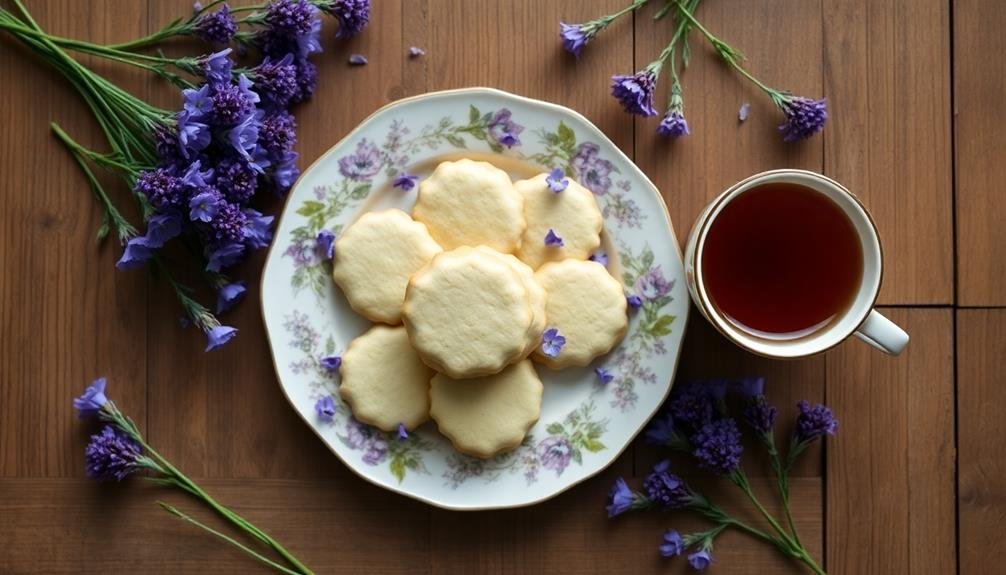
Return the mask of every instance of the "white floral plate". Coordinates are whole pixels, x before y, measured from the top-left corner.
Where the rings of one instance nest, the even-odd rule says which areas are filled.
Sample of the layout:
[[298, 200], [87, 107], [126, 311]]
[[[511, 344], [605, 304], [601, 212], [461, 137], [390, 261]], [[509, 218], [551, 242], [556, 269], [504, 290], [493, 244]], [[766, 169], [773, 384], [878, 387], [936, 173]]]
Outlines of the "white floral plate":
[[[603, 133], [580, 114], [560, 106], [483, 87], [432, 93], [395, 102], [374, 113], [312, 165], [294, 187], [276, 231], [262, 279], [263, 314], [278, 377], [285, 394], [298, 413], [349, 468], [376, 485], [449, 509], [484, 509], [522, 506], [544, 501], [604, 469], [627, 447], [669, 393], [689, 308], [681, 256], [663, 201], [653, 184]], [[639, 295], [644, 305], [631, 313], [629, 333], [617, 348], [589, 368], [555, 371], [539, 368], [545, 387], [540, 419], [517, 450], [485, 461], [462, 455], [428, 423], [403, 440], [357, 422], [337, 397], [338, 376], [320, 367], [319, 358], [343, 353], [352, 339], [370, 327], [368, 321], [354, 313], [330, 279], [331, 263], [321, 259], [314, 238], [324, 228], [337, 234], [362, 211], [395, 207], [410, 211], [416, 195], [390, 186], [399, 171], [425, 176], [442, 160], [465, 156], [491, 161], [518, 179], [559, 166], [594, 192], [605, 219], [604, 249], [610, 258], [609, 270], [624, 283], [627, 295]], [[339, 407], [332, 422], [323, 422], [314, 411], [315, 401], [332, 393]], [[614, 377], [602, 385], [592, 367], [604, 367]]]

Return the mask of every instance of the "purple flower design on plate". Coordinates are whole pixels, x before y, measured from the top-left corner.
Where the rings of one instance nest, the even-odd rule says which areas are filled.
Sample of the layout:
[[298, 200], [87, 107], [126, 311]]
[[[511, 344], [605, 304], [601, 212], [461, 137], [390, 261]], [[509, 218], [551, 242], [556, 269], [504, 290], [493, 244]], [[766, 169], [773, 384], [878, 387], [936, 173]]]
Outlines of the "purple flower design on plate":
[[362, 460], [367, 465], [376, 466], [386, 459], [388, 451], [388, 444], [378, 431], [350, 417], [345, 424], [346, 436], [341, 439], [350, 448], [354, 450], [360, 450], [364, 452]]
[[294, 267], [299, 268], [313, 267], [318, 264], [321, 260], [320, 254], [315, 239], [311, 238], [299, 238], [284, 250], [284, 255], [290, 257], [294, 260]]
[[651, 268], [637, 279], [634, 285], [634, 292], [646, 301], [652, 301], [660, 298], [668, 294], [674, 286], [675, 281], [666, 279], [659, 264]]
[[493, 114], [486, 126], [489, 139], [494, 142], [509, 148], [521, 144], [518, 136], [524, 130], [523, 126], [518, 124], [512, 120], [512, 112], [506, 108], [502, 108]]
[[542, 467], [554, 470], [557, 477], [560, 476], [569, 464], [572, 456], [573, 448], [566, 438], [559, 436], [550, 436], [539, 443], [536, 449]]
[[592, 142], [583, 142], [578, 146], [572, 159], [571, 164], [576, 173], [576, 179], [596, 195], [604, 195], [611, 188], [611, 174], [613, 167], [610, 161], [603, 159], [599, 156], [599, 146]]
[[355, 153], [345, 156], [339, 160], [340, 173], [345, 177], [357, 181], [367, 181], [381, 170], [382, 164], [380, 152], [375, 145], [364, 138], [357, 145]]

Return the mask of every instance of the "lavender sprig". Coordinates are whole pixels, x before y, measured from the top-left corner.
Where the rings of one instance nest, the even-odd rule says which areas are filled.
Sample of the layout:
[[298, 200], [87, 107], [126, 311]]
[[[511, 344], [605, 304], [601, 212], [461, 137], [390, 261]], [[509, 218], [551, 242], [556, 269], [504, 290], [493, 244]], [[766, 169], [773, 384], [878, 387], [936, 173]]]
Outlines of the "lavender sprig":
[[578, 58], [586, 45], [599, 33], [608, 27], [617, 19], [644, 6], [650, 0], [635, 0], [630, 4], [617, 12], [580, 24], [568, 24], [560, 21], [560, 35], [562, 39], [564, 48]]

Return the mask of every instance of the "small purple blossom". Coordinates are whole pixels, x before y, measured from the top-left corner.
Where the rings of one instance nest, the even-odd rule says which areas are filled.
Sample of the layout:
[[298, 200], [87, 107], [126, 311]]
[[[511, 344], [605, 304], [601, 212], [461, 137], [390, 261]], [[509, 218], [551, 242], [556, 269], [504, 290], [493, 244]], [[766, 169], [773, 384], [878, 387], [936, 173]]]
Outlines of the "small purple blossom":
[[794, 436], [797, 443], [805, 443], [813, 441], [825, 435], [834, 435], [837, 430], [838, 422], [834, 417], [832, 411], [822, 404], [811, 406], [806, 400], [801, 400], [796, 404], [800, 412], [797, 418]]
[[355, 53], [348, 56], [348, 63], [353, 66], [362, 66], [368, 64], [368, 59], [364, 55]]
[[645, 116], [653, 116], [657, 114], [653, 106], [653, 94], [656, 84], [656, 74], [647, 68], [633, 75], [612, 75], [612, 94], [621, 104], [625, 111], [634, 114]]
[[543, 354], [548, 357], [553, 358], [557, 357], [566, 343], [566, 338], [559, 334], [558, 328], [552, 328], [546, 329], [542, 335], [542, 340], [541, 349]]
[[212, 136], [208, 124], [194, 120], [190, 116], [184, 109], [176, 115], [177, 133], [177, 138], [179, 149], [183, 157], [190, 158], [209, 146]]
[[332, 395], [325, 395], [317, 400], [314, 407], [319, 419], [324, 422], [332, 422], [335, 414], [336, 414], [336, 405]]
[[189, 217], [193, 221], [211, 222], [213, 218], [217, 213], [222, 200], [216, 191], [208, 191], [193, 196], [189, 203], [190, 212]]
[[594, 371], [599, 381], [603, 386], [611, 382], [614, 378], [614, 374], [602, 367], [596, 367]]
[[786, 121], [779, 128], [785, 142], [792, 142], [808, 138], [822, 130], [828, 118], [826, 99], [816, 100], [802, 97], [784, 96], [776, 100], [777, 106], [785, 113]]
[[603, 251], [595, 252], [588, 257], [588, 260], [598, 263], [607, 268], [609, 261], [608, 255]]
[[677, 432], [674, 425], [674, 419], [672, 414], [666, 412], [659, 415], [652, 420], [646, 430], [645, 435], [645, 439], [649, 444], [668, 446], [677, 438]]
[[411, 46], [408, 50], [408, 54], [410, 58], [417, 58], [426, 55], [426, 51], [423, 49], [415, 46]]
[[296, 121], [293, 115], [284, 110], [279, 110], [264, 117], [259, 128], [258, 143], [266, 149], [274, 160], [278, 160], [292, 150], [296, 143]]
[[626, 297], [626, 301], [629, 308], [634, 310], [640, 308], [643, 304], [643, 300], [637, 295], [630, 295]]
[[219, 325], [206, 331], [207, 341], [207, 345], [204, 352], [208, 352], [214, 349], [221, 347], [237, 335], [238, 329], [229, 326]]
[[115, 480], [120, 481], [129, 475], [138, 471], [147, 466], [144, 462], [141, 446], [133, 439], [123, 432], [110, 425], [105, 425], [99, 433], [91, 436], [90, 442], [85, 449], [85, 462], [87, 475], [100, 482]]
[[258, 100], [257, 96], [253, 98], [248, 96], [250, 92], [248, 87], [242, 88], [242, 84], [229, 84], [217, 87], [212, 97], [213, 124], [220, 126], [232, 126], [238, 124], [251, 115]]
[[317, 67], [305, 57], [295, 60], [298, 72], [298, 82], [299, 92], [296, 97], [292, 100], [292, 103], [298, 103], [308, 100], [315, 92], [318, 80], [318, 74]]
[[357, 34], [365, 28], [369, 22], [371, 9], [371, 0], [332, 0], [319, 5], [323, 11], [335, 17], [339, 22], [339, 27], [335, 38], [348, 38]]
[[244, 253], [245, 249], [245, 245], [238, 243], [233, 243], [220, 246], [209, 252], [206, 270], [210, 271], [217, 272], [236, 263]]
[[694, 447], [692, 454], [698, 460], [700, 467], [717, 474], [726, 475], [736, 470], [740, 463], [740, 458], [743, 450], [741, 444], [741, 435], [734, 420], [729, 418], [725, 418], [705, 424], [692, 436], [691, 440]]
[[235, 281], [221, 286], [217, 291], [217, 300], [216, 313], [219, 314], [231, 309], [236, 303], [242, 299], [246, 292], [246, 286], [244, 281]]
[[380, 153], [375, 145], [364, 138], [358, 143], [354, 153], [343, 157], [339, 161], [339, 168], [342, 175], [355, 181], [367, 181], [381, 170], [382, 164]]
[[233, 62], [230, 58], [231, 48], [226, 49], [213, 53], [206, 57], [202, 61], [203, 74], [210, 86], [225, 85], [230, 83], [232, 70], [233, 66]]
[[573, 447], [565, 437], [557, 436], [550, 436], [541, 441], [538, 445], [536, 451], [542, 467], [554, 470], [558, 478], [565, 469], [569, 464], [572, 457]]
[[750, 105], [748, 102], [744, 102], [740, 107], [738, 113], [738, 118], [739, 122], [744, 122], [749, 118]]
[[501, 108], [492, 115], [486, 126], [488, 136], [490, 140], [508, 148], [520, 145], [519, 135], [525, 128], [512, 120], [512, 112], [506, 108]]
[[602, 28], [591, 23], [581, 24], [568, 24], [560, 21], [560, 35], [564, 49], [579, 58], [582, 50], [596, 35]]
[[672, 529], [665, 532], [663, 536], [663, 542], [659, 547], [660, 554], [665, 557], [679, 556], [684, 550], [684, 543], [680, 533], [676, 530]]
[[393, 180], [393, 186], [407, 192], [412, 190], [418, 184], [418, 176], [412, 175], [401, 171]]
[[337, 355], [320, 358], [319, 363], [322, 368], [329, 372], [333, 372], [338, 370], [342, 364], [342, 357]]
[[108, 401], [105, 392], [107, 384], [106, 378], [102, 377], [92, 382], [79, 397], [73, 399], [73, 406], [78, 412], [79, 418], [87, 418], [97, 416], [99, 412]]
[[253, 159], [251, 153], [255, 150], [259, 136], [259, 131], [261, 122], [262, 112], [259, 111], [255, 113], [249, 114], [239, 123], [232, 128], [227, 133], [227, 140], [235, 152], [242, 158], [247, 161], [249, 166], [259, 172], [263, 171], [261, 166], [256, 163]]
[[274, 108], [281, 109], [286, 107], [297, 95], [300, 89], [298, 83], [298, 70], [293, 61], [293, 55], [288, 53], [278, 60], [273, 60], [267, 55], [261, 63], [250, 71], [251, 75], [255, 82], [256, 89], [260, 94], [264, 103]]
[[675, 111], [668, 111], [659, 124], [656, 130], [659, 135], [672, 139], [676, 139], [690, 134], [687, 122], [682, 113]]
[[544, 238], [544, 245], [550, 247], [563, 247], [564, 243], [561, 237], [556, 234], [554, 230], [550, 228]]
[[335, 236], [330, 230], [322, 230], [317, 234], [316, 241], [320, 252], [325, 259], [332, 259], [334, 256], [334, 246]]
[[763, 395], [755, 395], [748, 401], [743, 410], [742, 415], [744, 422], [757, 432], [761, 434], [766, 434], [770, 433], [778, 414], [778, 410], [773, 406], [769, 405]]
[[213, 105], [213, 101], [210, 89], [210, 84], [206, 83], [197, 89], [193, 88], [187, 88], [182, 91], [183, 97], [182, 109], [188, 113], [188, 117], [195, 120], [199, 120], [205, 118], [212, 111]]
[[409, 434], [406, 428], [403, 423], [399, 423], [397, 429], [397, 436], [399, 440], [406, 440], [409, 438]]
[[637, 504], [637, 497], [628, 486], [624, 479], [620, 477], [618, 477], [609, 493], [608, 502], [606, 508], [609, 519], [610, 518], [620, 515], [634, 508]]
[[249, 247], [253, 249], [259, 249], [268, 246], [272, 239], [271, 226], [275, 216], [267, 216], [262, 214], [256, 210], [248, 208], [244, 210], [246, 221], [246, 225], [244, 229], [244, 243]]
[[694, 382], [683, 385], [676, 385], [668, 405], [669, 412], [674, 419], [676, 426], [688, 432], [697, 430], [706, 424], [712, 421], [715, 411], [714, 399], [706, 385], [698, 382]]
[[644, 479], [643, 485], [648, 499], [653, 503], [659, 504], [664, 510], [684, 507], [692, 502], [692, 493], [679, 477], [668, 472], [669, 460], [663, 460], [655, 465], [652, 472]]
[[258, 173], [252, 169], [246, 161], [239, 159], [224, 158], [217, 164], [216, 173], [216, 187], [228, 201], [240, 204], [245, 204], [251, 199], [256, 191], [258, 182]]
[[310, 33], [316, 16], [317, 9], [305, 0], [272, 0], [267, 6], [265, 20], [266, 25], [273, 31], [280, 32], [293, 36], [302, 36]]
[[142, 236], [131, 238], [126, 245], [122, 255], [115, 265], [119, 269], [134, 269], [142, 266], [153, 257], [153, 250], [147, 243], [147, 239]]
[[569, 179], [565, 177], [564, 171], [560, 168], [554, 168], [546, 178], [546, 184], [551, 191], [555, 193], [559, 193], [565, 190], [569, 184]]
[[199, 15], [194, 24], [196, 35], [208, 42], [222, 44], [228, 44], [237, 31], [238, 27], [234, 18], [230, 13], [230, 9], [226, 3], [219, 10], [212, 13]]
[[697, 571], [704, 571], [713, 561], [712, 555], [705, 549], [701, 549], [687, 556], [687, 559], [690, 566]]

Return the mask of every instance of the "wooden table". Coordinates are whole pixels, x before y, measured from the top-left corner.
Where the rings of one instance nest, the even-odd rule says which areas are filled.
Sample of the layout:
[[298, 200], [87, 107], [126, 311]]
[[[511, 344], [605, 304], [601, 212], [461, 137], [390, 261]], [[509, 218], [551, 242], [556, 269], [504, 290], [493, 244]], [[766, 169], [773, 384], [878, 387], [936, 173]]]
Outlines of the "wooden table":
[[[913, 335], [905, 354], [891, 359], [853, 340], [819, 357], [791, 362], [761, 360], [729, 345], [693, 313], [678, 378], [764, 374], [772, 401], [783, 407], [782, 429], [789, 429], [795, 400], [825, 401], [842, 421], [838, 436], [807, 456], [794, 481], [796, 516], [805, 539], [831, 573], [1005, 573], [1006, 547], [999, 538], [1006, 523], [1006, 419], [1001, 415], [1006, 365], [1006, 95], [1006, 5], [999, 0], [826, 0], [707, 0], [697, 13], [709, 28], [745, 51], [752, 69], [771, 85], [827, 100], [831, 119], [823, 134], [796, 145], [782, 143], [775, 130], [780, 117], [765, 98], [719, 63], [699, 36], [684, 84], [691, 137], [669, 144], [654, 135], [655, 119], [629, 118], [608, 94], [609, 75], [633, 71], [652, 59], [670, 36], [669, 25], [651, 23], [654, 6], [615, 24], [576, 61], [560, 49], [558, 20], [578, 22], [618, 9], [625, 0], [376, 0], [371, 25], [360, 37], [336, 43], [326, 27], [319, 94], [297, 110], [304, 166], [379, 106], [431, 90], [483, 85], [564, 104], [585, 114], [638, 163], [663, 192], [681, 240], [701, 207], [726, 186], [756, 171], [791, 166], [825, 173], [857, 192], [877, 219], [886, 253], [882, 310]], [[3, 197], [0, 255], [0, 573], [245, 572], [259, 566], [158, 510], [155, 499], [196, 507], [182, 497], [134, 480], [116, 486], [96, 485], [84, 477], [83, 448], [93, 428], [76, 420], [69, 400], [96, 376], [107, 375], [117, 403], [134, 417], [153, 445], [222, 500], [270, 532], [319, 573], [681, 573], [685, 561], [665, 561], [655, 553], [663, 528], [701, 525], [683, 513], [651, 513], [608, 521], [601, 507], [615, 476], [642, 477], [660, 454], [639, 442], [603, 474], [542, 505], [512, 511], [468, 513], [443, 511], [378, 489], [349, 472], [292, 412], [276, 384], [254, 289], [229, 321], [241, 329], [240, 338], [222, 350], [204, 355], [202, 338], [178, 327], [179, 310], [164, 286], [143, 272], [116, 272], [117, 246], [94, 244], [99, 213], [76, 166], [47, 130], [53, 119], [87, 144], [100, 145], [99, 133], [79, 99], [62, 80], [6, 38], [0, 44], [0, 172]], [[41, 24], [52, 32], [99, 41], [124, 41], [155, 29], [189, 9], [190, 1], [28, 1]], [[737, 533], [719, 539], [714, 573], [801, 572], [776, 552]], [[98, 69], [142, 96], [175, 108], [178, 92], [124, 68], [100, 64]], [[759, 488], [768, 488], [768, 467], [754, 456], [746, 463]], [[264, 258], [261, 252], [238, 273], [255, 285]], [[351, 51], [368, 55], [370, 66], [349, 69], [344, 62]], [[412, 44], [427, 49], [427, 57], [409, 61], [404, 54]], [[750, 120], [738, 124], [737, 108], [751, 101]], [[113, 195], [128, 205], [127, 191], [116, 184]]]

